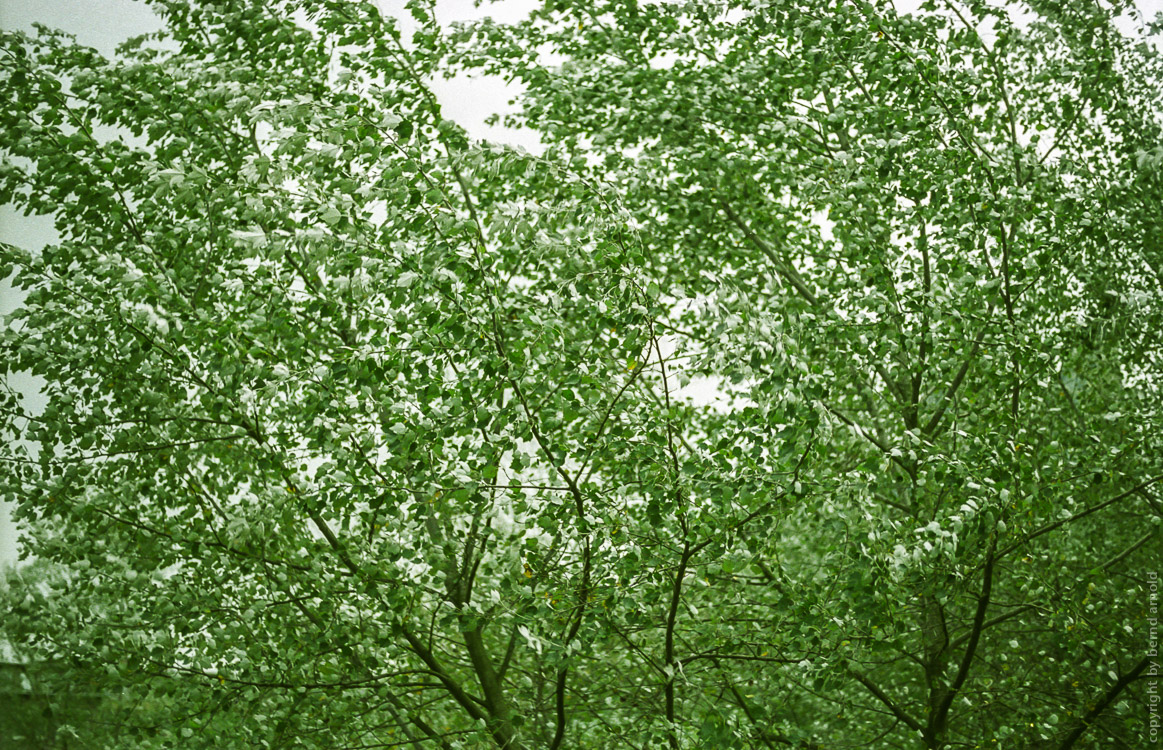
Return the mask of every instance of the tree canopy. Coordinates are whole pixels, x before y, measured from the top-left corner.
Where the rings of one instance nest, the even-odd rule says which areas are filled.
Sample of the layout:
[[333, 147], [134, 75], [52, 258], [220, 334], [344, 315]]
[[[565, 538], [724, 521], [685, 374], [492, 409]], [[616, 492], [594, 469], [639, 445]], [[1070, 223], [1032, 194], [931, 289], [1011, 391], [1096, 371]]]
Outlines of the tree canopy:
[[[103, 699], [104, 728], [57, 729], [70, 747], [423, 748], [1140, 748], [1147, 740], [1159, 657], [1151, 657], [1163, 508], [1163, 284], [1163, 75], [1156, 32], [1126, 3], [927, 1], [907, 12], [885, 2], [546, 0], [521, 22], [441, 25], [432, 1], [410, 0], [407, 24], [357, 0], [149, 0], [166, 30], [126, 42], [110, 59], [51, 29], [0, 35], [0, 200], [55, 219], [61, 242], [40, 251], [4, 246], [0, 271], [28, 294], [0, 332], [0, 371], [42, 376], [47, 405], [39, 411], [11, 389], [0, 394], [0, 493], [16, 502], [32, 567], [9, 574], [7, 638], [28, 658]], [[544, 146], [536, 153], [476, 140], [443, 115], [433, 80], [486, 73], [521, 84], [509, 125], [534, 129]]]

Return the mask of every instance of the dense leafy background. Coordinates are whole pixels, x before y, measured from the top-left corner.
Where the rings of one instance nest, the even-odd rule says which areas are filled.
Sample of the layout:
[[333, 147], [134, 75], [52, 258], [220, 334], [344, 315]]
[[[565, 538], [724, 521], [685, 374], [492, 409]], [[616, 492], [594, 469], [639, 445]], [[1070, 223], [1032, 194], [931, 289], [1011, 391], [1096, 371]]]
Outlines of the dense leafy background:
[[[60, 741], [96, 747], [716, 747], [1138, 747], [1147, 738], [1149, 575], [1160, 553], [1161, 181], [1159, 57], [1145, 30], [1126, 33], [1129, 5], [930, 3], [907, 15], [878, 3], [547, 2], [522, 23], [438, 26], [430, 3], [411, 2], [409, 32], [365, 2], [151, 1], [167, 30], [126, 43], [111, 60], [51, 30], [3, 35], [0, 199], [55, 218], [62, 241], [38, 254], [5, 246], [0, 265], [29, 296], [0, 335], [0, 367], [44, 376], [48, 408], [36, 415], [12, 391], [2, 396], [3, 492], [18, 502], [34, 564], [9, 575], [7, 637], [30, 658], [104, 699], [105, 727], [61, 727]], [[430, 81], [466, 72], [499, 74], [525, 87], [510, 122], [541, 134], [541, 154], [473, 141], [442, 114]], [[692, 398], [691, 382], [719, 398]]]

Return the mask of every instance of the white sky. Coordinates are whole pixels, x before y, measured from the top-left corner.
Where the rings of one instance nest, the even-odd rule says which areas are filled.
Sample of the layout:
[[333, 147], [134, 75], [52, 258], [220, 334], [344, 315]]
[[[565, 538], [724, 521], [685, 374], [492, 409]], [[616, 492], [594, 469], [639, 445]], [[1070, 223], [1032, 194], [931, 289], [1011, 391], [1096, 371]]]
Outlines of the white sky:
[[[0, 0], [0, 29], [28, 29], [34, 21], [71, 32], [83, 43], [111, 56], [116, 45], [126, 38], [158, 28], [158, 22], [145, 5], [131, 0]], [[434, 88], [449, 117], [466, 127], [473, 137], [504, 141], [529, 148], [536, 148], [537, 138], [530, 132], [514, 132], [484, 125], [483, 120], [495, 111], [503, 109], [518, 91], [499, 78], [434, 82]], [[474, 9], [472, 0], [439, 0], [437, 18], [444, 23], [492, 16], [499, 21], [517, 20], [538, 4], [538, 0], [508, 0]], [[56, 236], [50, 220], [42, 217], [22, 217], [9, 206], [0, 206], [0, 240], [28, 248], [39, 248], [54, 241]], [[0, 564], [15, 561], [17, 552], [15, 531], [8, 506], [0, 503]], [[4, 279], [0, 279], [0, 314], [11, 311], [21, 300]], [[1163, 0], [1139, 0], [1138, 6], [1148, 19], [1163, 11]], [[376, 0], [383, 10], [398, 17], [404, 15], [405, 0]], [[33, 379], [17, 377], [9, 381], [22, 392], [34, 395], [38, 389]], [[915, 0], [900, 0], [897, 8], [904, 11], [916, 5]]]
[[[129, 37], [159, 29], [158, 21], [144, 4], [130, 0], [0, 0], [0, 28], [26, 30], [35, 22], [74, 33], [80, 43], [94, 47], [106, 55], [112, 55], [116, 46]], [[475, 137], [503, 141], [531, 149], [537, 146], [536, 135], [530, 132], [514, 132], [484, 125], [484, 119], [496, 111], [502, 111], [517, 92], [516, 88], [497, 78], [435, 82], [433, 86], [449, 118], [461, 123]], [[0, 206], [0, 240], [26, 248], [41, 248], [57, 239], [51, 220], [45, 217], [23, 217], [10, 206]], [[499, 21], [517, 20], [537, 4], [536, 0], [506, 0], [498, 5], [474, 8], [471, 0], [439, 0], [438, 17], [443, 23], [491, 16]], [[0, 565], [17, 560], [16, 532], [8, 504], [0, 502]], [[0, 279], [0, 314], [9, 312], [20, 304], [20, 297], [4, 279]], [[36, 402], [39, 389], [33, 378], [17, 376], [8, 380], [13, 386]], [[376, 0], [383, 10], [398, 17], [404, 14], [405, 0]]]

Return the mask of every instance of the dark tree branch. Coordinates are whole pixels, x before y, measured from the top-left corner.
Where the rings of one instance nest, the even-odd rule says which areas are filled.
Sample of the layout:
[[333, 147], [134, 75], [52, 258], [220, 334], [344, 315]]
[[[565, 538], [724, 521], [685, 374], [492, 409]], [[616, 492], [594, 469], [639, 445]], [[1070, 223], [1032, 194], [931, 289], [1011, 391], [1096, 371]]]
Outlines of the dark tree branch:
[[1122, 500], [1131, 495], [1139, 492], [1163, 479], [1163, 474], [1152, 478], [1099, 504], [1060, 520], [1046, 525], [1030, 533], [1020, 540], [1008, 546], [997, 554], [997, 559], [1003, 557], [1032, 540], [1040, 536], [1099, 511]]
[[805, 282], [798, 272], [779, 258], [775, 250], [749, 227], [727, 202], [721, 202], [720, 206], [733, 223], [742, 231], [749, 241], [765, 255], [772, 264], [777, 273], [790, 283], [799, 295], [814, 307], [819, 306], [819, 299], [807, 286]]
[[1070, 750], [1103, 712], [1107, 709], [1130, 684], [1141, 678], [1142, 674], [1151, 663], [1150, 657], [1144, 657], [1127, 673], [1118, 678], [1098, 703], [1082, 717], [1078, 721], [1057, 747], [1057, 750]]
[[970, 353], [963, 362], [961, 366], [949, 384], [939, 406], [923, 429], [923, 434], [932, 435], [943, 419], [944, 415], [966, 376], [970, 367], [977, 357], [986, 334], [986, 329], [984, 325], [975, 339]]
[[925, 738], [931, 748], [941, 748], [941, 738], [947, 728], [948, 714], [953, 702], [968, 677], [981, 635], [985, 628], [985, 619], [991, 600], [996, 547], [996, 535], [991, 541], [982, 577], [982, 588], [968, 640], [959, 668], [953, 680], [930, 717], [925, 732]]
[[887, 707], [894, 717], [916, 732], [924, 734], [925, 726], [905, 712], [882, 690], [866, 676], [854, 670], [849, 669], [850, 674], [867, 689], [878, 700]]
[[675, 707], [675, 675], [681, 665], [675, 658], [675, 628], [682, 591], [682, 585], [692, 553], [689, 543], [684, 543], [683, 550], [675, 576], [666, 624], [664, 662], [666, 673], [664, 686], [665, 712], [667, 721], [671, 728], [668, 738], [670, 746], [676, 750], [679, 746], [677, 735], [674, 729], [676, 716]]

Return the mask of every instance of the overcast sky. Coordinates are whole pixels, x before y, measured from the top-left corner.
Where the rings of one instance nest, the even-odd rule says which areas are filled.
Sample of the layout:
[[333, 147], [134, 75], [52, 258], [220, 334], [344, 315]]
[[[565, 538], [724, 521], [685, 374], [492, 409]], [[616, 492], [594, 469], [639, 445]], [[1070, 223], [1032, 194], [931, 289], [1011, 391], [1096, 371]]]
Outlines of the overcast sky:
[[[79, 42], [96, 48], [110, 56], [118, 44], [129, 37], [157, 29], [158, 21], [144, 4], [130, 0], [0, 0], [0, 28], [26, 30], [37, 22], [74, 33]], [[517, 92], [499, 78], [434, 82], [433, 87], [441, 101], [446, 115], [465, 126], [474, 137], [503, 141], [528, 148], [536, 148], [536, 136], [527, 132], [514, 132], [485, 126], [482, 120], [505, 105]], [[50, 220], [42, 217], [22, 217], [8, 206], [0, 206], [0, 241], [38, 250], [56, 237]], [[439, 0], [437, 14], [439, 21], [448, 22], [491, 16], [500, 21], [518, 20], [537, 4], [537, 0], [507, 0], [475, 9], [471, 0]], [[16, 560], [16, 535], [7, 505], [0, 504], [0, 564]], [[21, 301], [4, 279], [0, 279], [0, 314], [11, 310]], [[38, 389], [36, 381], [26, 377], [15, 377], [8, 382], [34, 398]], [[1138, 5], [1148, 19], [1163, 10], [1163, 0], [1139, 0]], [[406, 0], [378, 0], [380, 7], [393, 15], [402, 16]], [[897, 9], [905, 11], [916, 4], [916, 0], [898, 0]]]
[[[0, 0], [0, 28], [11, 30], [31, 30], [34, 22], [65, 30], [75, 35], [78, 41], [111, 56], [119, 43], [130, 37], [158, 29], [161, 25], [145, 4], [131, 0]], [[433, 86], [442, 103], [446, 116], [461, 123], [476, 137], [503, 141], [528, 148], [536, 148], [536, 137], [531, 133], [514, 132], [486, 126], [482, 120], [504, 106], [518, 91], [497, 78], [435, 82]], [[32, 249], [41, 248], [57, 239], [51, 220], [46, 217], [23, 217], [10, 206], [0, 206], [0, 241]], [[497, 5], [475, 8], [470, 0], [439, 0], [438, 19], [447, 22], [492, 16], [500, 21], [518, 20], [537, 3], [533, 0], [507, 0]], [[17, 559], [16, 534], [8, 505], [0, 502], [0, 565]], [[0, 279], [0, 315], [19, 305], [20, 299], [5, 279]], [[37, 402], [38, 383], [31, 378], [19, 376], [8, 380], [13, 386]], [[397, 16], [403, 14], [405, 0], [378, 0], [382, 9]]]
[[[111, 54], [118, 43], [132, 35], [156, 29], [159, 23], [144, 5], [124, 0], [0, 0], [0, 28], [8, 30], [30, 30], [34, 21], [75, 33], [81, 43], [95, 47], [104, 53]], [[51, 221], [44, 217], [22, 217], [10, 206], [0, 206], [0, 241], [28, 248], [41, 248], [57, 239]], [[14, 561], [17, 553], [15, 534], [9, 507], [5, 504], [0, 509], [0, 563]], [[0, 280], [0, 314], [11, 311], [20, 301], [6, 280]], [[36, 394], [36, 383], [30, 378], [9, 378], [10, 383], [25, 394]]]

